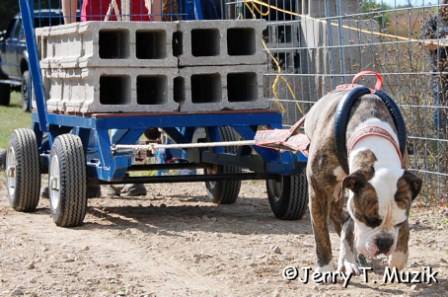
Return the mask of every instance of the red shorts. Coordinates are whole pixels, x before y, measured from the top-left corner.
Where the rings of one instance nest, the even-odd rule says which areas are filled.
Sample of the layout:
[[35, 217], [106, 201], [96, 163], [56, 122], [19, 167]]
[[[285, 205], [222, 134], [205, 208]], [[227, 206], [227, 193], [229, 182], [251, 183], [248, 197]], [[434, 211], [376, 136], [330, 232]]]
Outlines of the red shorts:
[[[81, 11], [81, 21], [103, 21], [105, 17], [111, 1], [109, 0], [83, 0], [83, 3]], [[131, 0], [131, 20], [136, 21], [150, 21], [147, 8], [145, 6], [145, 0]], [[115, 13], [114, 10], [111, 15], [110, 20], [116, 20]], [[116, 2], [121, 11], [121, 0], [116, 0]]]

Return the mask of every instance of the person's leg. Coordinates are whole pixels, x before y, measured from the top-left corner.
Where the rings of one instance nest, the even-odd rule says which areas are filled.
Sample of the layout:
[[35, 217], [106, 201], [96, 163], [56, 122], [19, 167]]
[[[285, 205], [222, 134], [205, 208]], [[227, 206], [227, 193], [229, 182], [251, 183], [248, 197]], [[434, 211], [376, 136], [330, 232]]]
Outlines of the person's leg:
[[[142, 184], [128, 184], [122, 187], [120, 186], [113, 186], [111, 185], [107, 186], [105, 193], [109, 196], [121, 196], [119, 195], [128, 196], [145, 196], [147, 193], [146, 187]], [[119, 129], [115, 129], [111, 131], [111, 139], [112, 143], [117, 143], [123, 136], [127, 131], [128, 130]]]
[[62, 4], [62, 10], [65, 24], [76, 23], [78, 0], [61, 0]]

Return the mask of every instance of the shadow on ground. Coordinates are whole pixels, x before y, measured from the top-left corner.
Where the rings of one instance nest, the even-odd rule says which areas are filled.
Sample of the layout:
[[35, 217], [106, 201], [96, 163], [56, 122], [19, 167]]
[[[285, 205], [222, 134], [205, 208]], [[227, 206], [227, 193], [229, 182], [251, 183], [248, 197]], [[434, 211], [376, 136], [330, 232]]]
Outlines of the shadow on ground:
[[[206, 196], [173, 195], [165, 198], [174, 199], [183, 204], [169, 205], [161, 204], [157, 206], [152, 205], [144, 206], [139, 205], [109, 206], [105, 203], [101, 206], [90, 207], [88, 213], [96, 218], [107, 222], [106, 224], [93, 222], [88, 222], [82, 227], [87, 229], [104, 228], [124, 229], [135, 228], [143, 232], [170, 232], [197, 231], [217, 233], [231, 233], [244, 235], [251, 234], [312, 234], [307, 213], [300, 221], [282, 221], [274, 217], [270, 209], [267, 199], [253, 198], [242, 198], [232, 205], [222, 205], [218, 206], [210, 203]], [[126, 198], [122, 200], [127, 204], [131, 201], [140, 200], [136, 198]], [[158, 198], [149, 200], [153, 202]], [[198, 202], [204, 203], [198, 206]], [[140, 199], [142, 201], [148, 202], [149, 201]]]

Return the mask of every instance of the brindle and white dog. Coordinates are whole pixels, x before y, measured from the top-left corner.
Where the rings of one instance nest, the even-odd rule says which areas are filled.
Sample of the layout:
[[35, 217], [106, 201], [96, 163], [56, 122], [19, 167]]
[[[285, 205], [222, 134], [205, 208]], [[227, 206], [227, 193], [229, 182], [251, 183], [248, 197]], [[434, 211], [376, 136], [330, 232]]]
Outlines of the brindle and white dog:
[[[408, 254], [409, 226], [408, 217], [411, 204], [421, 190], [421, 180], [405, 169], [407, 156], [402, 156], [398, 147], [397, 133], [391, 114], [380, 98], [375, 95], [364, 95], [353, 106], [347, 128], [346, 141], [354, 145], [347, 150], [349, 170], [346, 174], [336, 155], [334, 130], [335, 112], [338, 104], [347, 91], [335, 91], [320, 99], [307, 114], [305, 124], [305, 132], [311, 141], [307, 171], [311, 220], [316, 243], [317, 262], [319, 272], [334, 270], [332, 263], [332, 253], [327, 222], [329, 216], [341, 238], [338, 271], [359, 274], [356, 258], [360, 254], [370, 258], [383, 253], [389, 257], [389, 266], [401, 269], [406, 265]], [[387, 132], [383, 135], [359, 135], [367, 126]]]

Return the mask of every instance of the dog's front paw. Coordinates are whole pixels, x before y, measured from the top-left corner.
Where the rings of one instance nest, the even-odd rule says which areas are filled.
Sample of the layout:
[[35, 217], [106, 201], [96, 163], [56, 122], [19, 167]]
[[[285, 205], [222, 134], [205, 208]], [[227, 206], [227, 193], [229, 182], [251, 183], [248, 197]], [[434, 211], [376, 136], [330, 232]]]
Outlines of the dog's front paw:
[[389, 267], [394, 267], [398, 269], [398, 270], [402, 270], [406, 265], [408, 258], [408, 253], [400, 252], [402, 251], [394, 251], [389, 257], [389, 262], [388, 260]]
[[330, 262], [329, 264], [322, 266], [317, 266], [315, 270], [315, 271], [319, 273], [332, 272], [334, 271], [334, 267], [333, 263]]
[[359, 275], [360, 275], [360, 270], [358, 264], [357, 265], [356, 261], [350, 261], [346, 259], [342, 259], [338, 264], [338, 272], [345, 272], [346, 274]]

